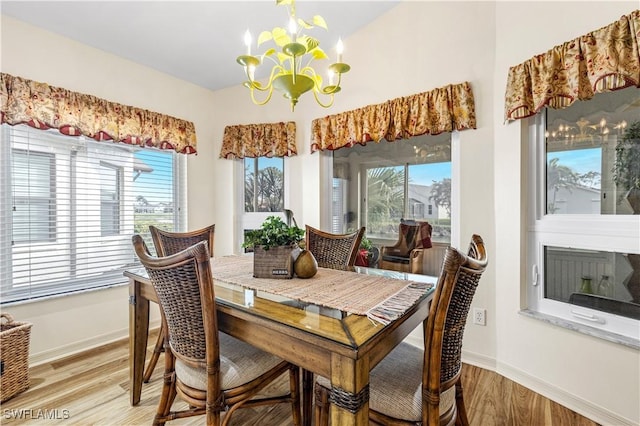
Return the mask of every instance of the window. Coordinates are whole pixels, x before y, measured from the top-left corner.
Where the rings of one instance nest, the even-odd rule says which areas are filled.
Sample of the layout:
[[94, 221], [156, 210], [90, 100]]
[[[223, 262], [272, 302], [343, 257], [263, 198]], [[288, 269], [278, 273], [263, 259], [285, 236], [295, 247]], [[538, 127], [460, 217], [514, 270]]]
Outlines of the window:
[[105, 162], [100, 162], [100, 169], [101, 203], [101, 228], [102, 236], [115, 235], [119, 234], [120, 228], [120, 221], [121, 177], [122, 171], [120, 167], [111, 165]]
[[122, 270], [138, 264], [131, 243], [131, 234], [140, 232], [154, 250], [147, 228], [151, 224], [170, 230], [181, 230], [186, 212], [177, 207], [183, 194], [183, 156], [172, 151], [156, 150], [109, 142], [98, 142], [82, 137], [64, 136], [55, 131], [44, 131], [25, 126], [2, 125], [0, 148], [0, 282], [3, 304], [127, 282]]
[[256, 158], [245, 158], [244, 163], [244, 196], [245, 212], [280, 212], [284, 210], [284, 162], [283, 158], [275, 158], [260, 157]]
[[14, 174], [14, 184], [11, 188], [13, 201], [12, 216], [14, 230], [12, 240], [13, 244], [19, 244], [31, 241], [36, 242], [45, 242], [52, 241], [55, 237], [55, 186], [55, 182], [52, 178], [55, 174], [55, 167], [54, 156], [47, 153], [31, 152], [24, 150], [12, 149], [12, 169], [17, 171]]
[[341, 233], [356, 229], [360, 226], [366, 226], [368, 238], [384, 244], [397, 241], [401, 218], [430, 222], [433, 227], [433, 241], [450, 242], [451, 231], [451, 135], [447, 133], [435, 136], [423, 136], [392, 142], [369, 143], [364, 146], [358, 145], [333, 151], [333, 179], [332, 232]]
[[[568, 108], [559, 110], [549, 109], [532, 120], [530, 135], [534, 143], [530, 144], [531, 184], [530, 191], [529, 266], [530, 270], [529, 305], [532, 310], [637, 340], [640, 315], [640, 244], [640, 217], [633, 210], [626, 196], [630, 188], [617, 180], [616, 148], [620, 146], [626, 132], [640, 116], [640, 89], [630, 88], [622, 90], [599, 94], [589, 101], [577, 102]], [[623, 166], [626, 171], [640, 168], [640, 159], [637, 157]], [[636, 140], [632, 144], [639, 145], [640, 141]]]

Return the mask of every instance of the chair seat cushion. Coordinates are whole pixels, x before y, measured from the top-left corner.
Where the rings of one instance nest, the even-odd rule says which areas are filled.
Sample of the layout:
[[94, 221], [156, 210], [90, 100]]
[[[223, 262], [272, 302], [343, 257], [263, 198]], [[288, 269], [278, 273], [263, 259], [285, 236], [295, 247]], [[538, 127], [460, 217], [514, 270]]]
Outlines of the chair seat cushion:
[[[223, 333], [219, 333], [220, 345], [220, 354], [222, 389], [227, 390], [249, 382], [273, 368], [284, 360]], [[176, 375], [180, 381], [192, 388], [203, 390], [207, 390], [207, 381], [206, 369], [189, 366], [176, 358], [175, 369]]]
[[[406, 343], [401, 343], [378, 364], [370, 373], [370, 396], [369, 407], [373, 410], [394, 418], [417, 422], [421, 420], [422, 400], [422, 383], [421, 379], [423, 368], [423, 354], [422, 350]], [[439, 407], [441, 415], [445, 413], [452, 408], [455, 402], [455, 385], [440, 394], [440, 402]], [[322, 377], [317, 377], [317, 383], [330, 390], [331, 386], [329, 379]]]

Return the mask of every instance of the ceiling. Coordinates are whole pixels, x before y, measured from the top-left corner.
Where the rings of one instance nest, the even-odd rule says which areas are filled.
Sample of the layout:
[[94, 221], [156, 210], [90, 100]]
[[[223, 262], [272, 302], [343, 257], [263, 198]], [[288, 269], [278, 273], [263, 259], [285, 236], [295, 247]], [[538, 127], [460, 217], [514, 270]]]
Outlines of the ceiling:
[[[203, 87], [214, 90], [241, 84], [245, 79], [243, 69], [236, 63], [236, 56], [246, 53], [243, 38], [246, 29], [251, 31], [255, 40], [260, 32], [279, 26], [286, 26], [288, 18], [285, 6], [276, 6], [275, 1], [45, 1], [1, 1], [0, 5], [1, 13], [157, 70]], [[297, 17], [310, 21], [314, 15], [320, 15], [327, 21], [328, 31], [317, 27], [307, 33], [319, 39], [321, 46], [330, 57], [339, 36], [344, 39], [396, 5], [398, 1], [299, 1], [295, 4]], [[345, 61], [348, 62], [348, 41], [345, 45]], [[256, 73], [256, 77], [266, 76], [266, 71]], [[260, 53], [267, 49], [261, 48]]]

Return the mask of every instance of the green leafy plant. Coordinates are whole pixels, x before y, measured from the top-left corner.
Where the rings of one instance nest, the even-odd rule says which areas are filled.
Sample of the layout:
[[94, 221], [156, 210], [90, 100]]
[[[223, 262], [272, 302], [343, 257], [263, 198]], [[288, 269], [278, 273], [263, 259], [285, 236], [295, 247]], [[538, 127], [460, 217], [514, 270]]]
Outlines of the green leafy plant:
[[365, 236], [363, 236], [361, 241], [360, 246], [361, 249], [366, 249], [368, 252], [373, 247], [372, 242]]
[[246, 232], [243, 247], [255, 247], [260, 246], [267, 251], [270, 247], [298, 245], [304, 236], [304, 230], [295, 225], [289, 227], [279, 216], [269, 216], [263, 223], [260, 229], [252, 230]]
[[620, 141], [617, 144], [615, 149], [616, 153], [615, 166], [613, 170], [613, 177], [615, 184], [626, 190], [636, 189], [640, 189], [640, 121], [636, 121], [630, 125]]

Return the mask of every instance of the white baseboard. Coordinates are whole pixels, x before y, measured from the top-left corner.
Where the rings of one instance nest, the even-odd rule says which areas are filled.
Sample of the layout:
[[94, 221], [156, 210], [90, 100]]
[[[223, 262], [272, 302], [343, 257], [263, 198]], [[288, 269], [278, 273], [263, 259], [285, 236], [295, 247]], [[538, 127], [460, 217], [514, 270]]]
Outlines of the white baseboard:
[[624, 418], [613, 412], [592, 402], [587, 401], [572, 394], [510, 365], [503, 363], [498, 363], [497, 368], [497, 373], [512, 380], [517, 383], [528, 388], [541, 395], [562, 405], [599, 424], [606, 425], [629, 426], [637, 426], [637, 423], [629, 419]]
[[462, 362], [468, 364], [492, 371], [496, 372], [496, 362], [495, 358], [473, 352], [470, 352], [463, 350], [461, 356]]
[[[54, 348], [34, 354], [30, 354], [29, 359], [29, 367], [32, 367], [66, 357], [117, 341], [128, 337], [129, 332], [128, 328], [113, 331], [102, 335], [96, 336], [70, 344]], [[156, 320], [150, 320], [149, 327], [150, 330], [160, 326], [160, 319]]]

